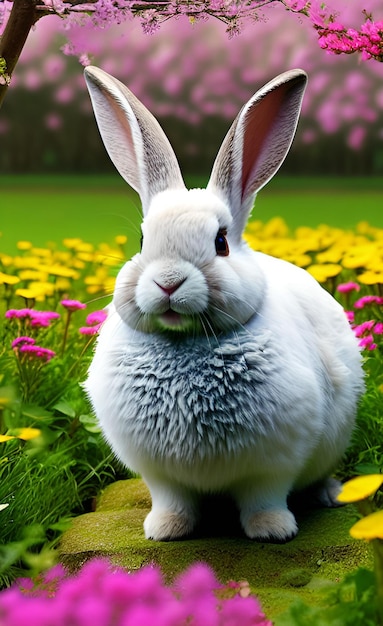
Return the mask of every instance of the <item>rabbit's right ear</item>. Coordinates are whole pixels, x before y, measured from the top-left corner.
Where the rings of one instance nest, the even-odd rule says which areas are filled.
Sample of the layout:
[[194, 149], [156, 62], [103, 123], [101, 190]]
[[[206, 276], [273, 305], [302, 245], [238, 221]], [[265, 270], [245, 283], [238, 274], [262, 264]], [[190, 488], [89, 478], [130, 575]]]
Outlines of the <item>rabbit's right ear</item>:
[[185, 187], [177, 160], [170, 143], [156, 119], [125, 85], [104, 71], [94, 66], [87, 66], [84, 72], [96, 119], [103, 142], [112, 161], [121, 175], [140, 195], [144, 216], [154, 195], [167, 189], [184, 189]]

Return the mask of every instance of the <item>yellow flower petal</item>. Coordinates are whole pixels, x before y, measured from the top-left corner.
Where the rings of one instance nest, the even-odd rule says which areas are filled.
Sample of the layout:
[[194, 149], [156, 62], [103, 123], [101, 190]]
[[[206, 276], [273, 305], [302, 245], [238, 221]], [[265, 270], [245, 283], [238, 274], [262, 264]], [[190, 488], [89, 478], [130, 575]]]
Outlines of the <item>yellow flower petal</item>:
[[17, 248], [20, 250], [28, 250], [32, 248], [32, 243], [28, 241], [21, 241], [17, 242]]
[[116, 244], [120, 245], [124, 245], [127, 241], [127, 236], [125, 235], [117, 235], [115, 238], [115, 240]]
[[318, 282], [325, 282], [329, 278], [337, 276], [342, 270], [342, 266], [338, 264], [333, 264], [327, 263], [329, 264], [314, 264], [308, 267], [307, 270]]
[[383, 511], [378, 511], [363, 518], [356, 523], [350, 530], [350, 535], [354, 538], [359, 539], [363, 539], [367, 541], [375, 539], [383, 539]]
[[349, 503], [358, 501], [367, 498], [375, 493], [383, 483], [383, 474], [371, 474], [373, 475], [359, 476], [348, 481], [343, 485], [340, 493], [337, 497], [338, 501], [344, 503]]
[[5, 273], [0, 272], [0, 283], [12, 285], [16, 284], [20, 282], [20, 280], [17, 276], [5, 274]]
[[0, 443], [5, 442], [11, 440], [15, 438], [14, 436], [2, 435], [0, 435]]
[[36, 438], [41, 434], [41, 430], [36, 428], [28, 427], [24, 428], [23, 428], [18, 431], [17, 438], [27, 441]]

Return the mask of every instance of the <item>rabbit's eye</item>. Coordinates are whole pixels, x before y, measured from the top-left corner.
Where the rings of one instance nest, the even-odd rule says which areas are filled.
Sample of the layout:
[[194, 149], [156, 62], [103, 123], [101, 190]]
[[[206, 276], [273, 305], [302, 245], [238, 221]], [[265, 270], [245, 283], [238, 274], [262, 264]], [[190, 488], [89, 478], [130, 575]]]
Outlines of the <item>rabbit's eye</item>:
[[228, 256], [229, 254], [229, 246], [226, 237], [227, 233], [226, 229], [220, 229], [217, 235], [215, 240], [215, 244], [216, 252], [218, 256]]
[[142, 251], [143, 243], [143, 234], [141, 230], [140, 243], [140, 252]]

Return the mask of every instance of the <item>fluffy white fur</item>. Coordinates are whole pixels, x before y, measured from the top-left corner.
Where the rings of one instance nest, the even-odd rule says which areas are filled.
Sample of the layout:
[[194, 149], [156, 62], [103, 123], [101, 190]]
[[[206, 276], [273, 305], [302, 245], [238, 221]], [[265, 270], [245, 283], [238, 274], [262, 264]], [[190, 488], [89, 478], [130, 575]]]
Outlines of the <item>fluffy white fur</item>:
[[[306, 77], [300, 70], [285, 73], [261, 89], [241, 111], [228, 134], [217, 157], [207, 190], [185, 190], [175, 156], [157, 122], [123, 85], [97, 68], [87, 68], [86, 76], [99, 127], [107, 149], [123, 176], [141, 195], [144, 210], [142, 251], [120, 270], [108, 319], [103, 326], [85, 386], [105, 435], [116, 454], [130, 468], [142, 474], [152, 494], [152, 509], [144, 524], [146, 537], [157, 540], [172, 539], [190, 534], [197, 523], [201, 493], [227, 492], [236, 500], [245, 534], [260, 541], [287, 541], [297, 533], [297, 524], [285, 501], [289, 493], [316, 484], [324, 505], [336, 504], [337, 484], [328, 479], [348, 444], [363, 383], [360, 353], [341, 306], [305, 271], [283, 261], [250, 250], [241, 236], [256, 193], [280, 167], [295, 133]], [[223, 257], [216, 246], [216, 236], [227, 238], [229, 254]]]

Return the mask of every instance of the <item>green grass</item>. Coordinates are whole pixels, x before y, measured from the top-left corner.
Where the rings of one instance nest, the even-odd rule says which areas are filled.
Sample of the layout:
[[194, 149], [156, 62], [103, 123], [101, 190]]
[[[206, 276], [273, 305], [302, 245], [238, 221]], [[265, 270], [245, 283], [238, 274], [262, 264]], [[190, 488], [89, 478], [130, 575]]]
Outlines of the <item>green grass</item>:
[[[17, 240], [29, 240], [39, 247], [50, 241], [58, 242], [67, 237], [79, 237], [87, 241], [97, 243], [101, 241], [111, 242], [117, 234], [126, 234], [129, 240], [128, 253], [133, 253], [138, 247], [139, 238], [140, 208], [139, 198], [117, 174], [113, 176], [91, 176], [87, 177], [65, 176], [16, 176], [0, 177], [1, 200], [0, 247], [2, 252], [14, 253]], [[334, 178], [295, 178], [277, 177], [259, 194], [252, 217], [265, 222], [275, 216], [282, 216], [292, 229], [301, 225], [316, 226], [323, 223], [344, 228], [352, 228], [361, 220], [369, 221], [372, 225], [383, 227], [383, 180], [375, 178], [354, 179]], [[207, 182], [204, 178], [188, 177], [187, 186], [204, 186]]]

